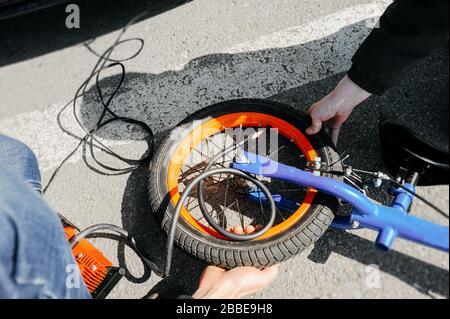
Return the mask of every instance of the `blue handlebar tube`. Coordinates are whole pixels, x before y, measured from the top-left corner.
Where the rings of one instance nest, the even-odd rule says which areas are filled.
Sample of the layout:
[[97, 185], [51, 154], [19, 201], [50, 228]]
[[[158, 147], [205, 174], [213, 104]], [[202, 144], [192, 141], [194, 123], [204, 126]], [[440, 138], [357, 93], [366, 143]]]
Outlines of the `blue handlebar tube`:
[[[244, 153], [249, 162], [243, 163], [233, 163], [233, 168], [249, 173], [291, 182], [303, 186], [312, 188], [340, 199], [350, 204], [353, 208], [351, 216], [347, 219], [337, 218], [334, 222], [337, 228], [354, 228], [353, 225], [359, 225], [359, 228], [368, 228], [378, 232], [376, 244], [380, 249], [390, 250], [394, 241], [398, 237], [444, 251], [449, 251], [449, 228], [408, 214], [408, 210], [413, 200], [413, 196], [402, 188], [395, 189], [395, 197], [390, 207], [379, 204], [371, 200], [358, 190], [340, 181], [327, 177], [314, 175], [313, 173], [283, 164], [265, 157], [249, 153]], [[283, 203], [283, 210], [291, 206], [291, 210], [295, 210], [295, 203], [278, 198], [280, 195], [276, 195], [276, 202]], [[412, 191], [416, 190], [413, 185], [408, 184], [404, 186]], [[259, 192], [250, 194], [251, 197], [258, 196]]]

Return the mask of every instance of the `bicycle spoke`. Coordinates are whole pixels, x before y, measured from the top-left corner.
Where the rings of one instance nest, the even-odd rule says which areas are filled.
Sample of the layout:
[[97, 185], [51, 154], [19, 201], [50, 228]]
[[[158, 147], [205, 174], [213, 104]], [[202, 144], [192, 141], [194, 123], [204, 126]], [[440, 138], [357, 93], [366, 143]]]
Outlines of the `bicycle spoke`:
[[269, 153], [268, 156], [269, 159], [273, 159], [272, 156], [279, 152], [281, 150], [285, 148], [287, 146], [285, 145], [284, 145], [280, 147], [272, 153]]
[[[261, 196], [259, 196], [259, 202], [262, 214], [264, 217], [264, 210], [261, 198]], [[258, 195], [262, 193], [261, 192], [259, 188], [258, 189]]]
[[[221, 212], [216, 214], [216, 218], [220, 217], [221, 216], [225, 213], [227, 209], [229, 209], [235, 205], [236, 201], [234, 202], [230, 205], [229, 206], [224, 208]], [[200, 221], [206, 218], [203, 215], [201, 218], [196, 221]]]
[[[211, 139], [210, 137], [205, 138], [210, 141], [213, 145], [217, 147], [219, 151], [223, 152], [226, 148], [226, 141], [224, 141], [223, 146], [223, 147], [220, 146], [212, 140]], [[230, 160], [234, 160], [235, 159], [228, 154], [229, 153], [225, 153], [222, 155], [228, 156]]]
[[185, 204], [186, 209], [190, 210], [188, 209], [190, 209], [189, 206], [193, 203], [194, 203], [196, 199], [197, 198], [194, 197], [190, 198], [190, 201], [188, 198], [188, 201], [186, 205]]
[[283, 162], [286, 163], [290, 162], [291, 160], [295, 160], [300, 159], [305, 157], [305, 155], [303, 154], [299, 154], [301, 155], [297, 155], [293, 157], [287, 158], [289, 159], [284, 159]]
[[284, 222], [286, 219], [286, 217], [285, 219], [284, 214], [282, 214], [280, 210], [277, 208], [276, 207], [276, 212], [280, 215]]
[[228, 177], [225, 189], [224, 200], [224, 205], [222, 206], [226, 207], [227, 198], [229, 183], [229, 179]]
[[277, 192], [296, 192], [305, 191], [305, 188], [308, 188], [306, 187], [302, 188], [296, 189], [276, 189]]
[[241, 213], [238, 199], [236, 199], [236, 205], [239, 212], [239, 216], [242, 229], [244, 230], [245, 227], [244, 218], [243, 214]]

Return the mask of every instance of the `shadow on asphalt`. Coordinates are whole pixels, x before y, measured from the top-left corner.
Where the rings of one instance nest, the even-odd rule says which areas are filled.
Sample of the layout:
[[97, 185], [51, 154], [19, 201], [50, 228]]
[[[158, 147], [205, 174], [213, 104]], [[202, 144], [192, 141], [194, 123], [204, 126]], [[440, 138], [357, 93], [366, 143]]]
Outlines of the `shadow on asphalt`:
[[79, 4], [83, 29], [67, 29], [65, 25], [66, 14], [65, 9], [67, 4], [63, 4], [22, 15], [5, 19], [0, 19], [0, 67], [32, 58], [44, 54], [82, 43], [120, 29], [132, 18], [147, 10], [148, 14], [144, 15], [142, 19], [149, 18], [192, 0], [113, 0], [76, 0], [68, 2]]
[[[355, 167], [371, 170], [383, 170], [384, 166], [380, 154], [377, 126], [380, 117], [393, 117], [415, 130], [423, 132], [423, 137], [438, 146], [448, 150], [448, 44], [419, 65], [395, 88], [382, 97], [374, 97], [359, 107], [342, 132], [339, 149], [352, 155], [348, 163]], [[222, 73], [218, 74], [205, 72], [201, 74], [203, 83], [215, 82], [217, 78], [223, 81], [234, 78], [233, 69], [236, 60], [244, 60], [248, 63], [258, 63], [276, 53], [283, 51], [295, 52], [299, 56], [307, 55], [312, 50], [317, 50], [317, 43], [313, 42], [293, 47], [268, 49], [260, 51], [235, 54], [215, 54], [196, 59], [187, 64], [183, 70], [158, 74], [128, 73], [126, 79], [126, 84], [119, 90], [117, 98], [121, 101], [113, 106], [116, 113], [134, 117], [146, 121], [152, 127], [151, 112], [154, 119], [159, 117], [178, 116], [177, 121], [201, 108], [202, 104], [186, 107], [183, 114], [171, 114], [171, 105], [157, 110], [144, 101], [136, 106], [127, 95], [132, 92], [133, 96], [145, 97], [148, 92], [139, 92], [133, 84], [137, 82], [144, 84], [138, 87], [148, 90], [158, 90], [158, 85], [165, 83], [170, 89], [166, 91], [183, 89], [188, 90], [190, 85], [186, 75], [193, 68], [207, 68], [211, 65], [222, 65], [227, 66], [222, 68], [210, 68]], [[363, 264], [377, 264], [384, 271], [398, 278], [422, 292], [434, 291], [448, 297], [448, 271], [395, 251], [387, 254], [376, 251], [372, 243], [355, 235], [337, 231], [331, 229], [316, 245], [309, 258], [312, 262], [323, 263], [331, 251], [353, 259]], [[163, 261], [163, 248], [166, 238], [153, 218], [148, 198], [147, 185], [148, 167], [141, 167], [133, 172], [128, 179], [122, 203], [122, 219], [124, 227], [140, 242], [148, 256], [159, 264]], [[174, 256], [173, 275], [169, 278], [161, 281], [151, 292], [170, 288], [189, 294], [196, 289], [199, 277], [205, 264], [176, 248]], [[269, 98], [291, 105], [300, 110], [305, 110], [313, 103], [329, 92], [344, 74], [335, 74], [297, 88], [287, 90], [282, 87], [275, 89], [280, 93]], [[85, 94], [80, 113], [86, 129], [92, 129], [102, 111], [94, 85]], [[119, 76], [112, 76], [101, 80], [101, 86], [105, 92], [114, 90]], [[375, 199], [384, 203], [389, 203], [390, 198], [381, 191], [372, 195]], [[121, 137], [106, 129], [98, 133], [106, 138], [117, 139]], [[219, 96], [207, 96], [212, 104], [221, 101]], [[353, 26], [348, 26], [339, 32], [348, 32]], [[236, 98], [242, 97], [245, 92], [237, 92]], [[253, 79], [250, 73], [248, 78], [241, 81], [247, 81]], [[166, 132], [160, 132], [161, 137]]]
[[449, 298], [449, 272], [446, 270], [394, 250], [389, 252], [382, 251], [376, 247], [372, 241], [357, 236], [357, 232], [352, 233], [333, 229], [329, 229], [315, 244], [314, 248], [308, 256], [308, 259], [316, 263], [325, 263], [331, 253], [335, 253], [358, 262], [365, 265], [377, 265], [381, 271], [396, 277], [411, 286], [414, 287], [422, 293], [432, 296], [431, 292]]

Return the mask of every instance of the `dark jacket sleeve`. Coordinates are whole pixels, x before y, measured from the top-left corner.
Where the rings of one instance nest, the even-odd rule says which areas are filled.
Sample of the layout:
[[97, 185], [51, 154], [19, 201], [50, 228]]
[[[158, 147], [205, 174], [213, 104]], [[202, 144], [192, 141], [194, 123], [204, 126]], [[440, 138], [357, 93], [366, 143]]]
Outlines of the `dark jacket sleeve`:
[[449, 0], [397, 0], [390, 5], [380, 19], [379, 26], [375, 28], [363, 43], [352, 58], [352, 66], [348, 73], [349, 78], [370, 93], [380, 95], [395, 84], [409, 70], [421, 59], [428, 55], [438, 47], [448, 38], [449, 22]]

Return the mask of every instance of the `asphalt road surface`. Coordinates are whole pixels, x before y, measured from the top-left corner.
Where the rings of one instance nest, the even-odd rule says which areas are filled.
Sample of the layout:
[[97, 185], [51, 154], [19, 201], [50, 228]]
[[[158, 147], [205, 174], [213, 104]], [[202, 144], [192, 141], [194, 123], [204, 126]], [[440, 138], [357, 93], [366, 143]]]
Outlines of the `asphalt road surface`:
[[[111, 105], [120, 114], [145, 121], [157, 133], [157, 140], [186, 116], [199, 109], [216, 102], [240, 97], [269, 99], [283, 102], [303, 111], [332, 89], [349, 67], [352, 55], [390, 1], [358, 0], [327, 1], [323, 0], [230, 0], [218, 1], [197, 0], [174, 7], [160, 6], [158, 1], [113, 1], [81, 1], [81, 30], [66, 30], [64, 5], [0, 22], [0, 131], [26, 142], [37, 154], [45, 183], [57, 165], [79, 142], [61, 130], [60, 125], [76, 135], [83, 133], [69, 108], [61, 113], [59, 126], [56, 117], [91, 71], [97, 59], [95, 52], [102, 52], [111, 44], [123, 24], [149, 6], [153, 11], [128, 29], [125, 37], [142, 39], [145, 46], [137, 57], [125, 63], [127, 71], [126, 81]], [[366, 230], [348, 232], [329, 230], [314, 246], [282, 265], [279, 277], [270, 287], [255, 296], [265, 298], [449, 298], [449, 259], [446, 253], [398, 240], [390, 253], [377, 250], [373, 244], [375, 234]], [[392, 117], [414, 129], [437, 146], [448, 150], [448, 43], [419, 65], [397, 87], [381, 97], [373, 97], [358, 108], [343, 130], [338, 150], [352, 154], [349, 163], [363, 169], [384, 169], [377, 134], [377, 123], [381, 117]], [[82, 228], [97, 223], [112, 223], [125, 227], [140, 241], [148, 255], [160, 261], [165, 237], [152, 219], [147, 196], [147, 168], [141, 168], [127, 175], [107, 176], [93, 172], [86, 164], [80, 150], [63, 168], [46, 195], [49, 204]], [[164, 281], [147, 272], [131, 250], [111, 239], [97, 238], [96, 242], [110, 258], [128, 267], [129, 272], [112, 293], [110, 298], [140, 298], [157, 289], [172, 288], [187, 293], [193, 293], [204, 264], [177, 249], [174, 258], [174, 274]], [[146, 146], [139, 139], [126, 133], [120, 126], [103, 131], [101, 139], [123, 154], [139, 156]], [[86, 96], [78, 100], [77, 111], [85, 128], [92, 127], [99, 115], [99, 103], [94, 84], [90, 82]], [[419, 187], [420, 193], [445, 210], [449, 210], [448, 186]], [[415, 203], [412, 213], [445, 224], [449, 223], [420, 203]], [[113, 57], [122, 58], [133, 55], [139, 49], [136, 40], [120, 45]], [[113, 69], [103, 74], [102, 87], [111, 89], [118, 81], [118, 69]], [[373, 193], [375, 199], [387, 203], [390, 199], [381, 193]], [[181, 1], [166, 1], [175, 5]], [[86, 162], [93, 164], [88, 155]]]

